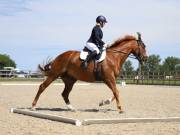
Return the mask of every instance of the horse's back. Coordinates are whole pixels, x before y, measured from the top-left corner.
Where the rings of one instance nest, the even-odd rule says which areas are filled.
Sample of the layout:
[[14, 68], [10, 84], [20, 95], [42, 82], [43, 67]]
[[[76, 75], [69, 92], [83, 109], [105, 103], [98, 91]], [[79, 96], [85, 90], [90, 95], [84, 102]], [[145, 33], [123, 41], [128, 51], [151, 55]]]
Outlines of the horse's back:
[[73, 55], [77, 55], [81, 53], [78, 51], [70, 50], [65, 52], [64, 52], [58, 55], [54, 60], [55, 61], [60, 62], [62, 62], [60, 63], [65, 62], [64, 64], [68, 62], [70, 59], [71, 61], [71, 59]]
[[93, 73], [93, 64], [94, 63], [90, 62], [87, 70], [84, 70], [82, 67], [82, 60], [80, 60], [80, 53], [79, 51], [69, 50], [71, 51], [67, 51], [63, 53], [56, 57], [55, 61], [58, 61], [56, 65], [57, 67], [61, 68], [61, 71], [63, 68], [63, 73], [64, 73], [68, 76], [70, 76], [78, 80], [90, 82], [95, 81], [95, 79]]
[[79, 54], [81, 52], [74, 50], [68, 50], [70, 51], [66, 51], [58, 55], [56, 58], [67, 57], [69, 57], [73, 54]]

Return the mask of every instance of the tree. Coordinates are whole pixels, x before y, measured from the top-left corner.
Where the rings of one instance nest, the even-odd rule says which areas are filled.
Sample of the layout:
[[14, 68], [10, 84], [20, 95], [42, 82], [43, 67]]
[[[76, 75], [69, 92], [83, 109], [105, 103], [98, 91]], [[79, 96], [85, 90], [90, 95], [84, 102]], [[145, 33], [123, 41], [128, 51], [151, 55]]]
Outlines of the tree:
[[5, 67], [12, 67], [16, 68], [16, 64], [14, 60], [11, 59], [9, 55], [5, 54], [0, 54], [0, 69], [3, 69]]
[[170, 56], [166, 58], [163, 63], [162, 67], [162, 71], [165, 72], [171, 72], [179, 70], [178, 66], [176, 65], [180, 64], [180, 58], [175, 57], [171, 56], [170, 58]]
[[175, 66], [175, 70], [176, 72], [180, 72], [180, 64], [176, 64]]
[[123, 69], [122, 67], [123, 72], [126, 72], [128, 74], [132, 74], [134, 69], [132, 65], [132, 62], [129, 60], [125, 61], [125, 63], [123, 65]]
[[161, 59], [159, 55], [153, 55], [155, 54], [151, 55], [150, 55], [147, 60], [146, 64], [143, 66], [142, 67], [142, 71], [151, 72], [159, 72], [160, 68], [161, 64], [160, 66]]

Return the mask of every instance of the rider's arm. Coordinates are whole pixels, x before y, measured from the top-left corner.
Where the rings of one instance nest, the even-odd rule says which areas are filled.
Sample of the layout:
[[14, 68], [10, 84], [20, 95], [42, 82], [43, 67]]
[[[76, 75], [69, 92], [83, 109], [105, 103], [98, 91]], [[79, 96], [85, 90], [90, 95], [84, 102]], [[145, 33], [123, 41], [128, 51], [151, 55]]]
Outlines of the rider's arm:
[[101, 37], [102, 37], [100, 28], [96, 27], [94, 29], [94, 39], [97, 45], [100, 45], [98, 46], [103, 47], [104, 43], [105, 44], [102, 40]]

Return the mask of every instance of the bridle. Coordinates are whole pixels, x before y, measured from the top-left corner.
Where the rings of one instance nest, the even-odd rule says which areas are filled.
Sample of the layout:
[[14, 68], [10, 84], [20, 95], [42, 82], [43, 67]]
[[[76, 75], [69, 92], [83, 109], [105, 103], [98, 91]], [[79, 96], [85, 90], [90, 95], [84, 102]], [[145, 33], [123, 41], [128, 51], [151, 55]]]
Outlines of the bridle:
[[[130, 58], [136, 59], [141, 61], [141, 58], [140, 53], [138, 55], [130, 54], [126, 52], [120, 50], [112, 49], [110, 50], [106, 50], [114, 53], [120, 53], [128, 55], [129, 59]], [[140, 46], [144, 43], [141, 42], [143, 41], [139, 39], [137, 41], [136, 39], [138, 46], [138, 50], [139, 48], [138, 52], [140, 52]]]
[[129, 58], [137, 59], [136, 56], [135, 56], [131, 54], [129, 56], [129, 53], [122, 51], [114, 49], [110, 50], [106, 50], [114, 53], [118, 53], [127, 54]]

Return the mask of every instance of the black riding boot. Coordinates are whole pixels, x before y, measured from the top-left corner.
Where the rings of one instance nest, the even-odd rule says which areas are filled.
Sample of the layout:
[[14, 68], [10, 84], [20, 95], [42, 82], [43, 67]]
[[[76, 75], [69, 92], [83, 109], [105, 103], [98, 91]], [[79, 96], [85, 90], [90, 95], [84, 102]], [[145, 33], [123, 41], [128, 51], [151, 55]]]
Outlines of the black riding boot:
[[83, 61], [82, 65], [83, 69], [86, 69], [89, 61], [95, 56], [98, 54], [96, 53], [98, 52], [94, 51], [88, 55], [86, 59], [86, 60]]

